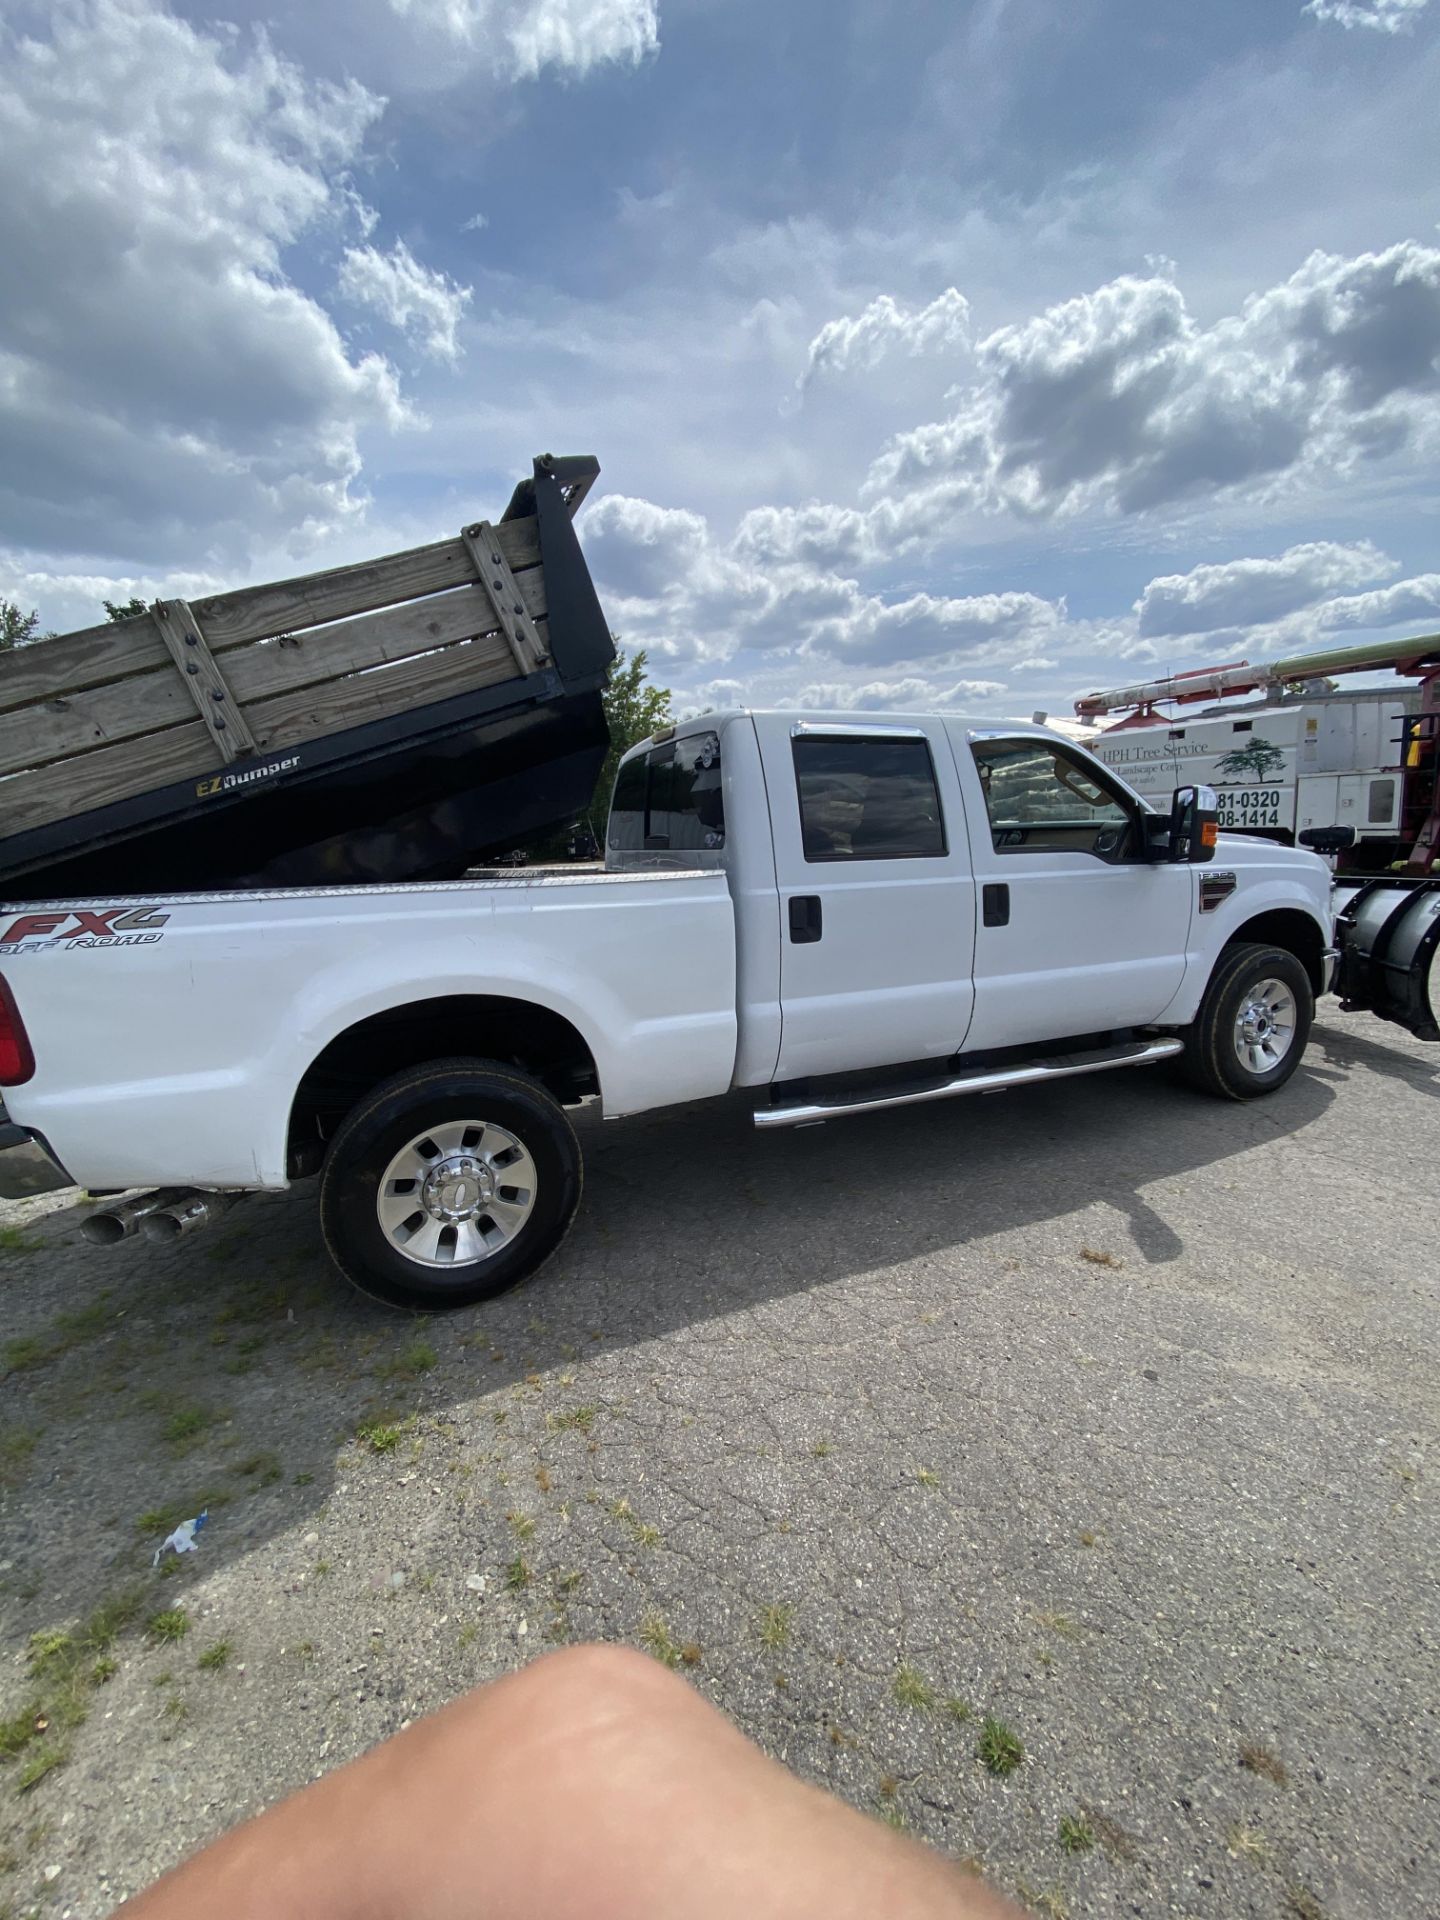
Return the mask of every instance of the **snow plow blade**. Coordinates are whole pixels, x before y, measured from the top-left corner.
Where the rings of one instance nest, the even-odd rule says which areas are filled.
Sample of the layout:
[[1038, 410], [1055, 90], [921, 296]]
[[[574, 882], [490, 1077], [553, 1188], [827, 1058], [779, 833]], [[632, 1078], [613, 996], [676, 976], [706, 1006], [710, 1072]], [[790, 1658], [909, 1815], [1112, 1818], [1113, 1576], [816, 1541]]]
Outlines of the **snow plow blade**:
[[1440, 1024], [1437, 1020], [1437, 976], [1435, 960], [1440, 943], [1440, 878], [1409, 880], [1385, 877], [1353, 888], [1337, 888], [1336, 942], [1340, 950], [1335, 986], [1344, 1011], [1365, 1011], [1400, 1025], [1423, 1041], [1440, 1042]]

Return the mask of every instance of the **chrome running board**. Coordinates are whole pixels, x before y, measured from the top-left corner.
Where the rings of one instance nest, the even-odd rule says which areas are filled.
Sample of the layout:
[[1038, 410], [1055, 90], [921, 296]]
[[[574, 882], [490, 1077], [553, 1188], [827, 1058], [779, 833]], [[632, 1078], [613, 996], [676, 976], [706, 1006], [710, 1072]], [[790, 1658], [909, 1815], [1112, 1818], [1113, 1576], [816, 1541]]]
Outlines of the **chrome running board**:
[[1011, 1067], [973, 1068], [945, 1079], [854, 1094], [839, 1093], [804, 1103], [759, 1109], [753, 1115], [757, 1129], [803, 1126], [845, 1116], [978, 1093], [989, 1093], [1127, 1066], [1151, 1064], [1183, 1052], [1182, 1040], [1165, 1037], [1029, 1060]]

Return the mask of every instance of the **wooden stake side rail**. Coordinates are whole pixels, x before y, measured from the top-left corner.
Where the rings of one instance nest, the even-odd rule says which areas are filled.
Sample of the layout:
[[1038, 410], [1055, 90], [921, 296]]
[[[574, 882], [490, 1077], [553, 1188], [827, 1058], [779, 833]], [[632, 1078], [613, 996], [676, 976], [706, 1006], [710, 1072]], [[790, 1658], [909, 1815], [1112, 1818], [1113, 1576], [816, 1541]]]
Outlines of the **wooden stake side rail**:
[[[260, 754], [275, 753], [362, 724], [516, 677], [510, 646], [499, 633], [495, 633], [371, 674], [355, 675], [255, 703], [246, 712]], [[0, 816], [6, 832], [18, 833], [172, 781], [215, 773], [221, 764], [203, 722], [196, 718], [128, 742], [57, 762], [0, 785]]]
[[[549, 661], [544, 579], [533, 517], [485, 527], [486, 556], [501, 552], [502, 563], [477, 579], [477, 554], [468, 535], [358, 565], [221, 595], [32, 645], [0, 660], [0, 777], [0, 827], [0, 835], [17, 833], [184, 778], [219, 771], [239, 753], [274, 751], [544, 667]], [[506, 596], [498, 607], [492, 578], [503, 579]], [[197, 633], [201, 645], [186, 647], [185, 632]]]

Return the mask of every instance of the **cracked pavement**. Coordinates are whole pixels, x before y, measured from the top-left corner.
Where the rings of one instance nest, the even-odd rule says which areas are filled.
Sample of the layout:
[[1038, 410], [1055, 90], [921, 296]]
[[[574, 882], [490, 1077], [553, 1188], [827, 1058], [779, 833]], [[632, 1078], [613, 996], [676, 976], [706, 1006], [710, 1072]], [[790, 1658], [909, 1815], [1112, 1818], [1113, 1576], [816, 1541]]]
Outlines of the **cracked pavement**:
[[[556, 1259], [521, 1293], [447, 1319], [406, 1320], [353, 1297], [324, 1263], [312, 1187], [247, 1203], [197, 1240], [88, 1249], [73, 1192], [1, 1208], [5, 1365], [0, 1381], [0, 1719], [37, 1712], [53, 1723], [0, 1765], [0, 1913], [99, 1916], [199, 1843], [437, 1705], [567, 1637], [632, 1641], [671, 1661], [767, 1749], [856, 1804], [967, 1858], [1042, 1914], [1356, 1919], [1440, 1912], [1440, 1545], [1435, 1494], [1438, 1203], [1433, 1180], [1440, 1051], [1330, 1004], [1292, 1087], [1252, 1107], [1212, 1102], [1147, 1071], [759, 1136], [741, 1100], [585, 1129], [588, 1183], [579, 1223]], [[60, 1716], [26, 1649], [135, 1587], [103, 1681], [87, 1665]], [[150, 1570], [159, 1534], [209, 1500], [199, 1553]], [[1025, 1757], [1008, 1777], [988, 1773], [977, 1752], [986, 1715], [1014, 1731]], [[185, 1638], [157, 1643], [144, 1620], [180, 1607]], [[22, 1768], [40, 1750], [57, 1763], [21, 1792]]]

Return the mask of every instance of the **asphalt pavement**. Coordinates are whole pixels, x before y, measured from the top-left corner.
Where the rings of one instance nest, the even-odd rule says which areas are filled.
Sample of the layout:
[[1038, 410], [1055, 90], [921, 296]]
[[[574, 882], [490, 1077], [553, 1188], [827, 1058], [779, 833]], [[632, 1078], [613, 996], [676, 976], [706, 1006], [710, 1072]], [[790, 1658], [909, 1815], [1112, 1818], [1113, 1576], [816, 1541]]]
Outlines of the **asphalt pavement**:
[[[73, 1192], [0, 1209], [0, 1913], [99, 1916], [200, 1842], [437, 1705], [566, 1639], [626, 1640], [668, 1660], [769, 1750], [862, 1808], [969, 1859], [1041, 1914], [1355, 1920], [1440, 1914], [1440, 1536], [1436, 1505], [1440, 1053], [1370, 1019], [1327, 1012], [1292, 1086], [1253, 1106], [1207, 1100], [1151, 1069], [760, 1136], [740, 1100], [588, 1128], [584, 1210], [560, 1256], [522, 1292], [460, 1316], [412, 1321], [353, 1297], [324, 1261], [313, 1190], [247, 1202], [198, 1239], [91, 1250]], [[164, 1533], [205, 1505], [198, 1553], [150, 1565]]]

